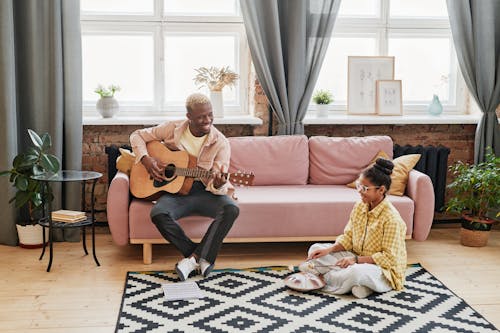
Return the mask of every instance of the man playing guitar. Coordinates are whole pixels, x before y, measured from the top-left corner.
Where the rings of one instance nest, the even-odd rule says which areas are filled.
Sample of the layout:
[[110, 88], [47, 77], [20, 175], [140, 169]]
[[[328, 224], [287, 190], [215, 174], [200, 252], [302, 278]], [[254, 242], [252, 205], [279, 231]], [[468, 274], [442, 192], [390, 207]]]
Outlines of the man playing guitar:
[[[136, 157], [136, 163], [142, 163], [151, 177], [156, 181], [161, 182], [166, 179], [165, 172], [166, 164], [158, 159], [149, 155], [146, 143], [153, 141], [162, 141], [167, 148], [173, 151], [182, 150], [197, 158], [196, 166], [201, 169], [210, 170], [212, 175], [207, 179], [199, 179], [195, 178], [192, 186], [186, 195], [163, 193], [151, 210], [151, 219], [165, 239], [175, 246], [185, 257], [176, 264], [176, 271], [182, 281], [186, 280], [192, 271], [199, 269], [205, 278], [212, 270], [218, 253], [223, 240], [231, 228], [239, 213], [239, 209], [236, 203], [230, 198], [233, 188], [225, 174], [228, 170], [230, 158], [230, 149], [229, 142], [222, 133], [213, 126], [213, 114], [210, 100], [203, 94], [196, 93], [189, 96], [186, 101], [186, 120], [166, 122], [154, 127], [136, 130], [130, 135], [130, 141]], [[176, 220], [194, 214], [215, 218], [200, 243], [193, 242], [185, 233]]]

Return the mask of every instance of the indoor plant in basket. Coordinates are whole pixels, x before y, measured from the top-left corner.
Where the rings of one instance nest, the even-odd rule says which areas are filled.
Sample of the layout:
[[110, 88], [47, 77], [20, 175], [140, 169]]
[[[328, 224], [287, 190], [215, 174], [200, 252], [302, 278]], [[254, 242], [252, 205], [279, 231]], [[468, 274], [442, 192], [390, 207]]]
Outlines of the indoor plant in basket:
[[33, 145], [24, 152], [19, 154], [14, 158], [11, 169], [0, 172], [0, 175], [9, 175], [9, 179], [16, 190], [16, 195], [8, 202], [14, 202], [16, 208], [20, 209], [16, 225], [18, 232], [20, 246], [25, 247], [36, 247], [42, 245], [42, 227], [36, 223], [43, 215], [43, 204], [53, 200], [53, 194], [50, 185], [43, 191], [42, 183], [31, 178], [31, 176], [41, 174], [46, 172], [55, 173], [59, 171], [60, 167], [60, 161], [56, 156], [49, 153], [52, 144], [50, 135], [47, 132], [40, 136], [34, 131], [28, 128], [28, 132]]
[[211, 66], [213, 67], [202, 67], [195, 69], [196, 73], [197, 73], [194, 79], [196, 85], [200, 87], [206, 86], [209, 90], [213, 111], [215, 117], [223, 117], [224, 114], [223, 109], [222, 89], [226, 86], [233, 87], [236, 81], [239, 77], [236, 73], [230, 70], [228, 66], [219, 68]]
[[500, 207], [500, 157], [496, 157], [488, 147], [485, 161], [474, 165], [470, 165], [460, 162], [450, 167], [454, 177], [453, 181], [448, 186], [452, 196], [446, 206], [446, 211], [455, 213], [462, 214], [461, 243], [467, 246], [484, 246], [487, 244], [489, 233], [493, 223], [500, 215], [498, 211]]
[[331, 92], [327, 90], [317, 90], [314, 94], [312, 98], [314, 103], [317, 104], [317, 117], [322, 118], [324, 118], [328, 116], [328, 112], [329, 106], [333, 101], [333, 96]]

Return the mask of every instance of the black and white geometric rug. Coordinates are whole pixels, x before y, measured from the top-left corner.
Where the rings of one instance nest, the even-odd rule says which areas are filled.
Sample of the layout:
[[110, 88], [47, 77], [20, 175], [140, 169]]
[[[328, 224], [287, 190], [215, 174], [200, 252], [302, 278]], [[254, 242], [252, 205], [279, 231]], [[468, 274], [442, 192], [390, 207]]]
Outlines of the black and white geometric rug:
[[468, 332], [473, 333], [499, 332], [496, 328], [422, 267], [416, 265], [408, 268], [405, 289], [400, 292], [393, 291], [382, 294], [374, 294], [365, 299], [357, 299], [350, 295], [336, 296], [320, 292], [300, 293], [286, 288], [281, 280], [291, 272], [285, 267], [266, 267], [244, 270], [214, 270], [208, 278], [197, 277], [190, 279], [196, 281], [207, 297], [201, 299], [165, 302], [161, 284], [179, 281], [174, 272], [129, 272], [115, 332], [152, 332], [173, 333], [186, 332], [190, 333], [203, 332], [223, 333], [228, 332], [302, 332], [312, 333], [349, 332], [365, 333], [378, 332]]

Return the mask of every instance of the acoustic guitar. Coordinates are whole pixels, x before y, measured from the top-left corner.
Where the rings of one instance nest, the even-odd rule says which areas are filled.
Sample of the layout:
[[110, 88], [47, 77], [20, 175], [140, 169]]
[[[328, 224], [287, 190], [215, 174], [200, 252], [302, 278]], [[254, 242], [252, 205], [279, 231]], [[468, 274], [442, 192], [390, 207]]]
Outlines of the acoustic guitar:
[[[205, 183], [212, 176], [212, 172], [197, 167], [197, 158], [184, 151], [171, 151], [159, 141], [151, 141], [146, 145], [149, 156], [153, 157], [167, 165], [164, 172], [165, 180], [159, 181], [152, 178], [145, 167], [140, 163], [133, 164], [130, 174], [130, 191], [136, 198], [153, 199], [158, 198], [162, 192], [175, 193], [186, 195], [189, 193], [195, 178], [201, 179]], [[252, 185], [254, 178], [252, 173], [237, 172], [235, 173], [222, 173], [228, 180], [235, 185], [248, 186]]]

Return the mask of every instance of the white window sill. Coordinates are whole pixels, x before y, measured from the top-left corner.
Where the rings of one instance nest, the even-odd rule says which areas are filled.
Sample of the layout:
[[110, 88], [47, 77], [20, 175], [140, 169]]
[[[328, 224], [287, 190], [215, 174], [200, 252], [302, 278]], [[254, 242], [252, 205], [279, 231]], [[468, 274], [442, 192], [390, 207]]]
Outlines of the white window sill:
[[[166, 121], [172, 121], [186, 119], [183, 115], [178, 117], [172, 116], [167, 117], [165, 116], [157, 116], [149, 117], [143, 116], [139, 117], [123, 116], [118, 115], [111, 118], [103, 118], [99, 116], [83, 116], [83, 125], [156, 125]], [[214, 124], [225, 125], [262, 125], [263, 121], [259, 118], [251, 116], [226, 116], [222, 118], [214, 118]]]
[[385, 125], [430, 124], [476, 124], [479, 122], [481, 114], [456, 115], [450, 114], [435, 116], [425, 114], [419, 115], [415, 114], [411, 115], [397, 116], [358, 115], [338, 114], [331, 114], [326, 118], [317, 118], [315, 115], [307, 115], [303, 122], [306, 125]]

